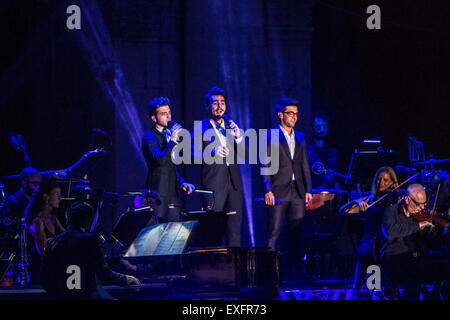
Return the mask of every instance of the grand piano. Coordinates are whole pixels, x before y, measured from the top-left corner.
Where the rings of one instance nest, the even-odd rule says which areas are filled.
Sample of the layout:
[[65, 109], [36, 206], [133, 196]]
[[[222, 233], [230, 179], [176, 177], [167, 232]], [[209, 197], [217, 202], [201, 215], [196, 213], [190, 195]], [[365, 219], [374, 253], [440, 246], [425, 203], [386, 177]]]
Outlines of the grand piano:
[[[226, 214], [209, 211], [199, 211], [186, 214], [186, 221], [163, 223], [147, 226], [139, 230], [134, 240], [130, 242], [131, 237], [124, 230], [132, 232], [132, 228], [127, 226], [139, 220], [141, 224], [146, 219], [142, 217], [142, 212], [137, 216], [132, 213], [128, 213], [128, 217], [122, 217], [112, 233], [127, 247], [120, 255], [108, 258], [108, 263], [114, 270], [125, 273], [130, 270], [130, 265], [136, 270], [135, 274], [141, 281], [143, 285], [136, 288], [104, 287], [111, 295], [122, 298], [131, 296], [135, 299], [152, 297], [156, 292], [159, 297], [165, 299], [179, 299], [210, 296], [225, 297], [243, 297], [250, 292], [252, 297], [265, 298], [269, 299], [278, 294], [279, 284], [279, 253], [268, 250], [264, 247], [226, 247], [220, 246], [224, 234], [225, 218]], [[120, 221], [129, 221], [120, 227]]]

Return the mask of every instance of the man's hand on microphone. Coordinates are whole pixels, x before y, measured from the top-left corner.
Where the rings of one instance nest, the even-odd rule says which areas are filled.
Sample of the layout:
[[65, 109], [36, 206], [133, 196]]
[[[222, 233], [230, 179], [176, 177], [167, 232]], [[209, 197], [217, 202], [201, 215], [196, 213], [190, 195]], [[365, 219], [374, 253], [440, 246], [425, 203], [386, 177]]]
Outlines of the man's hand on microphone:
[[176, 123], [170, 130], [171, 134], [171, 138], [174, 142], [178, 142], [179, 135], [182, 129], [182, 126], [180, 124]]
[[228, 124], [231, 129], [232, 129], [231, 134], [237, 139], [241, 137], [241, 134], [240, 129], [236, 123], [232, 120], [229, 120]]

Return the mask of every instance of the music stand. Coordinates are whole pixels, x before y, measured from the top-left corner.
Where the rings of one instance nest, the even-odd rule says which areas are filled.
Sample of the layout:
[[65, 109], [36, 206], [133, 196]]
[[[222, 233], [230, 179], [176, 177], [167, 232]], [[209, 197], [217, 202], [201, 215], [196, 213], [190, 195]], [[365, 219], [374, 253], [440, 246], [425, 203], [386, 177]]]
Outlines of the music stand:
[[136, 238], [130, 245], [125, 253], [124, 257], [141, 257], [150, 256], [173, 255], [183, 254], [187, 241], [194, 227], [197, 223], [197, 221], [188, 221], [186, 222], [168, 222], [146, 227], [141, 230]]
[[151, 220], [154, 215], [154, 211], [148, 210], [143, 211], [132, 211], [126, 212], [121, 215], [118, 220], [114, 226], [112, 234], [124, 245], [124, 248], [128, 248], [133, 242], [137, 237], [142, 229], [148, 226]]
[[216, 212], [209, 210], [207, 211], [191, 211], [182, 213], [186, 220], [197, 220], [198, 222], [188, 240], [186, 247], [189, 250], [207, 247], [221, 247], [226, 230], [227, 222], [227, 215], [236, 214], [235, 212]]
[[355, 151], [352, 157], [348, 175], [355, 181], [359, 181], [361, 185], [366, 191], [370, 190], [371, 185], [374, 175], [378, 169], [384, 166], [389, 166], [394, 167], [397, 159], [397, 155], [395, 152], [373, 151], [375, 152], [367, 151]]
[[82, 158], [69, 168], [66, 171], [66, 178], [81, 178], [91, 171], [95, 165], [96, 165], [103, 159], [104, 155], [108, 153], [108, 152], [102, 149], [96, 149], [96, 150], [88, 152], [82, 156]]

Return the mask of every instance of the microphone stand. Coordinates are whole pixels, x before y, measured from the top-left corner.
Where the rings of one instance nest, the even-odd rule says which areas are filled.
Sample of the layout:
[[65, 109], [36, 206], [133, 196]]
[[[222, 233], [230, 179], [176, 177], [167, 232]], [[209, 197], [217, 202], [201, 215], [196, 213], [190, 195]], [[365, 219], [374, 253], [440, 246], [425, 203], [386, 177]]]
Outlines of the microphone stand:
[[[113, 243], [113, 246], [117, 244], [118, 245], [122, 247], [124, 247], [124, 246], [113, 234], [108, 231], [99, 223], [98, 223], [96, 227], [100, 232], [105, 234]], [[113, 251], [111, 255], [113, 256], [114, 252]]]
[[19, 150], [23, 152], [23, 156], [25, 161], [27, 165], [27, 167], [31, 167], [31, 161], [26, 151], [26, 149], [23, 136], [22, 135], [18, 135], [18, 144]]
[[[116, 205], [117, 207], [118, 199], [116, 198], [112, 200], [111, 201], [111, 230], [113, 230], [116, 211]], [[115, 246], [116, 242], [113, 242], [111, 248], [111, 256], [114, 256], [115, 252]], [[112, 235], [112, 234], [107, 233], [107, 235], [111, 235], [111, 237], [115, 239]], [[103, 227], [99, 226], [101, 227], [101, 231], [103, 229], [104, 231]]]
[[207, 210], [212, 210], [214, 208], [215, 200], [215, 195], [214, 191], [208, 190], [195, 189], [197, 190], [193, 191], [197, 193], [207, 194], [212, 196], [212, 203], [209, 203], [206, 209]]

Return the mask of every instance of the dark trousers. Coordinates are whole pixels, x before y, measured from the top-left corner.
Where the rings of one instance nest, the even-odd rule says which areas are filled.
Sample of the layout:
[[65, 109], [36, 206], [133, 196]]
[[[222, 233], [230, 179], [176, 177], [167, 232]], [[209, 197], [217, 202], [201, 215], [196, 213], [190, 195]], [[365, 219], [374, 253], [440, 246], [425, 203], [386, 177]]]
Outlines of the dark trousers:
[[276, 199], [281, 200], [282, 202], [268, 207], [268, 215], [267, 240], [267, 246], [272, 250], [276, 250], [277, 246], [277, 242], [283, 227], [284, 218], [287, 222], [288, 257], [291, 263], [295, 264], [300, 263], [301, 255], [301, 234], [303, 218], [305, 214], [305, 201], [299, 194], [294, 182], [292, 182], [289, 194], [277, 198], [275, 194]]
[[235, 189], [231, 180], [231, 176], [229, 172], [227, 181], [223, 181], [222, 188], [215, 190], [212, 188], [205, 187], [206, 189], [214, 191], [214, 198], [207, 194], [203, 198], [203, 203], [205, 208], [212, 207], [212, 210], [218, 212], [237, 212], [234, 214], [227, 215], [226, 241], [227, 247], [240, 247], [241, 243], [241, 231], [242, 213], [243, 197], [242, 192]]

